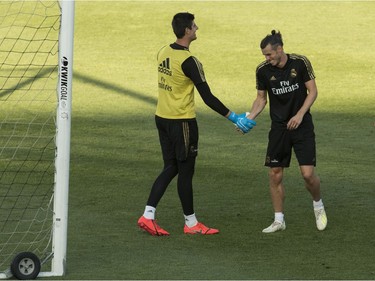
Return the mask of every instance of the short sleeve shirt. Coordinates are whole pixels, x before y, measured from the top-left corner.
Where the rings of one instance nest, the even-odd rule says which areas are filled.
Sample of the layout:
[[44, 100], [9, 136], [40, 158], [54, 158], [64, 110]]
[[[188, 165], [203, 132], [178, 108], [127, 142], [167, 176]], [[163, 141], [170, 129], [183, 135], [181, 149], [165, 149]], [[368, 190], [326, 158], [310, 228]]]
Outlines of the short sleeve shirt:
[[[264, 90], [268, 92], [270, 107], [270, 114], [273, 125], [286, 126], [287, 122], [295, 115], [302, 106], [307, 96], [307, 90], [305, 83], [315, 78], [315, 76], [311, 63], [305, 56], [294, 54], [287, 54], [288, 60], [283, 68], [276, 67], [265, 61], [258, 66], [256, 70], [256, 86], [258, 90]], [[312, 119], [309, 110], [305, 115], [302, 122], [311, 122]]]

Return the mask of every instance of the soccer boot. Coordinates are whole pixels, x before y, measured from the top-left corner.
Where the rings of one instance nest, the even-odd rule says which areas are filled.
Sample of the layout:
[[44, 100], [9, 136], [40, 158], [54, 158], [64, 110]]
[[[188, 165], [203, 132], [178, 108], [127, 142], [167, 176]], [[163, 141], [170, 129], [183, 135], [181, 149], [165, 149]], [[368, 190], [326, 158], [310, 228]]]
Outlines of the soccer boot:
[[285, 221], [281, 222], [275, 220], [270, 226], [262, 230], [263, 233], [272, 233], [278, 231], [282, 231], [286, 229], [286, 226]]
[[321, 231], [325, 229], [327, 225], [327, 218], [326, 213], [324, 208], [319, 208], [321, 209], [314, 209], [314, 212], [316, 220], [316, 225], [318, 229], [319, 230]]
[[185, 223], [184, 229], [184, 233], [187, 234], [195, 234], [210, 235], [219, 233], [219, 230], [217, 229], [210, 228], [201, 223], [198, 222], [197, 225], [196, 225], [192, 227], [188, 227]]
[[138, 225], [140, 228], [154, 236], [166, 236], [170, 234], [165, 230], [160, 227], [156, 222], [156, 221], [152, 219], [148, 219], [143, 216], [141, 216], [138, 221]]

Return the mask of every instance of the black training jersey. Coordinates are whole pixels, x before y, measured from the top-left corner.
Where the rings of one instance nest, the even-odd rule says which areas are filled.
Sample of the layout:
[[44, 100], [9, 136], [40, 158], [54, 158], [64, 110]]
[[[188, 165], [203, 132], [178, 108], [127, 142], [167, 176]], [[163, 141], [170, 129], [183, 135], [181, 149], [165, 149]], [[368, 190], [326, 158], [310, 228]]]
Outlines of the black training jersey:
[[[305, 56], [294, 54], [287, 54], [288, 59], [284, 67], [280, 68], [273, 66], [266, 61], [262, 62], [256, 69], [256, 86], [258, 90], [266, 90], [268, 93], [270, 105], [270, 114], [273, 125], [279, 125], [286, 126], [287, 122], [295, 115], [302, 106], [307, 96], [307, 90], [305, 83], [315, 78], [314, 72], [311, 63]], [[309, 111], [307, 111], [302, 122], [312, 121], [312, 119]]]

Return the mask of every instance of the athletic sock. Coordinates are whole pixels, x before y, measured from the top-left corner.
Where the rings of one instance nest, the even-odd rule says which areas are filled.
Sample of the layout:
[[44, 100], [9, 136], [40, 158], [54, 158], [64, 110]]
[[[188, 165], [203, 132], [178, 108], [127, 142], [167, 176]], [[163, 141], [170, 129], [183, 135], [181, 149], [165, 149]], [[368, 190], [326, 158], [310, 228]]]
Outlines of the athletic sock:
[[275, 212], [275, 221], [277, 221], [281, 223], [285, 222], [284, 221], [284, 214], [281, 212]]
[[198, 222], [197, 219], [195, 215], [195, 212], [194, 214], [186, 216], [187, 215], [184, 215], [185, 219], [185, 223], [188, 227], [192, 227], [196, 225], [197, 225]]
[[150, 219], [154, 220], [155, 219], [155, 215], [156, 209], [155, 207], [149, 206], [147, 205], [145, 208], [145, 210], [143, 215], [146, 219]]
[[316, 210], [324, 208], [324, 205], [321, 198], [319, 201], [314, 201], [313, 199], [313, 204], [314, 210]]

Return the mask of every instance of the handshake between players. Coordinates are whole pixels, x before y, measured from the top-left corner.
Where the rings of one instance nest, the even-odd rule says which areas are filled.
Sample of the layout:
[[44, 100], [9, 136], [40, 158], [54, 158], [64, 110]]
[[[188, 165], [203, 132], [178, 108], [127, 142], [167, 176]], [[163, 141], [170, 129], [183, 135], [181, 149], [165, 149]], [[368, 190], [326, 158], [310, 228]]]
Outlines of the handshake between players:
[[228, 120], [232, 121], [235, 125], [240, 133], [245, 134], [249, 132], [255, 125], [256, 127], [256, 123], [254, 120], [250, 119], [249, 119], [246, 117], [250, 114], [247, 112], [238, 115], [235, 113], [233, 112], [232, 111], [228, 117]]

